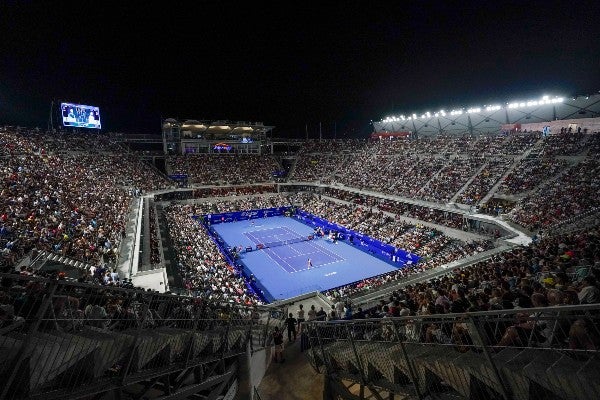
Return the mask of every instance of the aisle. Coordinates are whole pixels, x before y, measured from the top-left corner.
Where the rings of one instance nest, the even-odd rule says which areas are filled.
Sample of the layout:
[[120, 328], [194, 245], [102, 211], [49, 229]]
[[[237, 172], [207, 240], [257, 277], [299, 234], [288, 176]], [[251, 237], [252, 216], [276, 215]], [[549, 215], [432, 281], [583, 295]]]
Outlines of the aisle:
[[287, 332], [284, 332], [286, 345], [284, 352], [286, 361], [283, 363], [271, 363], [258, 389], [262, 400], [315, 400], [322, 399], [323, 383], [323, 374], [319, 374], [311, 367], [303, 353], [300, 352], [300, 337], [293, 343], [287, 343]]

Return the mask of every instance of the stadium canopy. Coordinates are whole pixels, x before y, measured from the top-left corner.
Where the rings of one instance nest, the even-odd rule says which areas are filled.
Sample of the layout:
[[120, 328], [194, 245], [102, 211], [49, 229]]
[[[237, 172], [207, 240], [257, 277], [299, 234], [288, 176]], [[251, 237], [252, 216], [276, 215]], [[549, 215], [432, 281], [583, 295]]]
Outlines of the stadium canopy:
[[534, 100], [514, 101], [503, 103], [429, 111], [418, 113], [409, 113], [390, 116], [378, 121], [373, 122], [374, 133], [410, 132], [425, 136], [440, 134], [485, 134], [499, 132], [504, 124], [527, 124], [537, 122], [585, 118], [595, 118], [600, 116], [600, 94], [570, 98], [545, 96]]

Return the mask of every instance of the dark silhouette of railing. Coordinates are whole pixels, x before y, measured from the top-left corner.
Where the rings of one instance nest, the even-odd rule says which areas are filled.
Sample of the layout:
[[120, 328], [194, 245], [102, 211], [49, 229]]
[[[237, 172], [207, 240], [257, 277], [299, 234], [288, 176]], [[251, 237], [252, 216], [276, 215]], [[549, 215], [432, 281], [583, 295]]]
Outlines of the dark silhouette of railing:
[[[281, 323], [269, 307], [244, 307], [202, 298], [194, 298], [113, 287], [104, 287], [72, 282], [9, 274], [0, 275], [0, 399], [44, 397], [45, 400], [59, 397], [76, 398], [121, 389], [136, 383], [151, 387], [157, 385], [156, 379], [172, 393], [184, 386], [191, 373], [196, 383], [203, 382], [213, 383], [217, 389], [235, 377], [236, 357], [267, 345], [272, 327]], [[182, 376], [178, 382], [172, 374], [179, 371]]]
[[583, 399], [600, 398], [600, 304], [521, 309], [459, 314], [447, 314], [359, 320], [305, 323], [303, 328], [308, 335], [311, 348], [306, 354], [314, 368], [325, 374], [329, 383], [325, 388], [342, 388], [338, 383], [347, 380], [359, 383], [364, 389], [423, 399], [443, 393], [459, 398], [478, 399]]

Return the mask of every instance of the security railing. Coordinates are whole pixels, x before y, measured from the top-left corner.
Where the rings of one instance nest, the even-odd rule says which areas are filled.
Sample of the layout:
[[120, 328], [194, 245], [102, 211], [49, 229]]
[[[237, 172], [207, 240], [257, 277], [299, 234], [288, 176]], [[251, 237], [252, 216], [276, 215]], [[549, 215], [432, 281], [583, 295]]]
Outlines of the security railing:
[[273, 310], [269, 308], [250, 308], [212, 302], [204, 299], [160, 294], [153, 292], [91, 285], [61, 280], [53, 280], [13, 274], [0, 274], [0, 395], [0, 399], [45, 397], [49, 398], [99, 393], [109, 388], [119, 388], [160, 374], [165, 370], [173, 372], [210, 362], [232, 358], [246, 352], [249, 344], [255, 349], [267, 345], [273, 326], [281, 323], [280, 318], [272, 318]]
[[519, 309], [461, 314], [449, 314], [347, 321], [304, 323], [311, 347], [306, 354], [314, 368], [323, 373], [330, 379], [349, 379], [373, 390], [379, 389], [410, 398], [435, 398], [441, 393], [467, 399], [583, 399], [600, 398], [600, 304], [588, 305]]

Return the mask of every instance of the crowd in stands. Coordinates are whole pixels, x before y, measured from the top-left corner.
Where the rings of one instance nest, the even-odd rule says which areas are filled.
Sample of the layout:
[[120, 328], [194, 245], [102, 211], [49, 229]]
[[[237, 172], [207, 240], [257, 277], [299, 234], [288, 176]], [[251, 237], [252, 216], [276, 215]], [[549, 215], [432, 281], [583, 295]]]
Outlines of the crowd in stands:
[[489, 161], [488, 163], [475, 177], [472, 181], [459, 196], [457, 202], [472, 205], [478, 204], [483, 198], [493, 187], [499, 180], [513, 162], [512, 158], [499, 158]]
[[572, 217], [600, 206], [600, 198], [598, 194], [600, 187], [600, 160], [594, 157], [588, 157], [575, 166], [571, 167], [568, 173], [562, 175], [557, 179], [541, 185], [538, 190], [521, 200], [514, 209], [509, 212], [509, 216], [512, 220], [533, 231]]
[[447, 161], [438, 157], [429, 157], [417, 155], [382, 156], [375, 154], [362, 154], [355, 157], [347, 167], [340, 169], [346, 172], [336, 177], [337, 182], [347, 186], [413, 198], [417, 197], [417, 194], [437, 172], [441, 170]]
[[172, 173], [183, 174], [188, 175], [188, 181], [191, 184], [206, 185], [213, 185], [221, 183], [232, 184], [255, 183], [273, 181], [273, 173], [281, 169], [275, 158], [269, 155], [229, 154], [189, 154], [185, 155], [172, 156], [167, 159], [167, 172]]
[[233, 265], [229, 264], [202, 225], [191, 217], [197, 213], [197, 209], [191, 205], [179, 205], [175, 204], [167, 207], [165, 211], [170, 237], [177, 255], [177, 266], [180, 275], [184, 281], [185, 288], [195, 297], [199, 297], [212, 301], [235, 302], [236, 304], [249, 305], [259, 304], [261, 300], [253, 291], [249, 290], [249, 285]]
[[[573, 349], [600, 350], [600, 331], [584, 318], [579, 317], [570, 325], [557, 330], [553, 321], [531, 323], [541, 314], [528, 313], [527, 308], [600, 303], [600, 229], [596, 226], [578, 232], [541, 238], [528, 247], [520, 247], [469, 267], [455, 270], [443, 276], [395, 290], [387, 299], [382, 299], [376, 307], [364, 310], [352, 310], [351, 302], [343, 302], [344, 293], [333, 293], [337, 302], [342, 302], [341, 308], [347, 311], [343, 314], [332, 314], [335, 319], [354, 319], [395, 317], [415, 315], [437, 315], [494, 310], [522, 310], [515, 321], [509, 324], [493, 338], [492, 345], [509, 346], [542, 345], [556, 345]], [[456, 321], [452, 321], [441, 332], [439, 327], [423, 325], [412, 339], [447, 344], [465, 344], [463, 332], [456, 332]], [[535, 335], [531, 334], [533, 329], [540, 329]]]
[[424, 200], [443, 203], [448, 202], [469, 179], [474, 175], [484, 162], [484, 159], [472, 157], [467, 159], [457, 158], [451, 161], [421, 189], [418, 196]]
[[[325, 195], [364, 206], [395, 214], [399, 216], [413, 218], [425, 222], [432, 223], [456, 229], [472, 232], [497, 238], [501, 236], [501, 232], [497, 229], [490, 229], [483, 225], [478, 225], [468, 222], [464, 214], [413, 204], [356, 193], [340, 188], [326, 188], [322, 191]], [[498, 215], [497, 212], [491, 214]]]
[[500, 156], [519, 154], [533, 146], [540, 136], [536, 134], [519, 134], [521, 135], [457, 136], [440, 136], [420, 138], [416, 140], [379, 140], [368, 142], [350, 142], [346, 145], [339, 141], [311, 141], [305, 148], [300, 156], [291, 179], [299, 181], [319, 181], [323, 183], [339, 183], [351, 187], [437, 202], [447, 202], [485, 162], [488, 166], [460, 199], [468, 204], [475, 203], [486, 194], [512, 163], [512, 159]]
[[[96, 286], [59, 284], [54, 291], [50, 307], [43, 316], [45, 320], [36, 329], [43, 332], [57, 330], [61, 332], [78, 333], [88, 326], [107, 331], [122, 331], [135, 329], [142, 324], [143, 328], [168, 327], [199, 330], [214, 329], [220, 324], [225, 325], [231, 320], [248, 322], [254, 318], [252, 309], [211, 302], [201, 298], [186, 298], [140, 290], [123, 290]], [[23, 325], [29, 329], [39, 315], [43, 300], [48, 297], [51, 291], [47, 281], [41, 280], [33, 280], [15, 275], [14, 277], [6, 276], [0, 279], [0, 329]], [[133, 289], [130, 285], [124, 288]], [[197, 321], [194, 326], [193, 319]]]
[[508, 195], [522, 193], [531, 190], [544, 181], [552, 177], [567, 167], [567, 162], [563, 159], [559, 159], [552, 157], [546, 157], [542, 158], [528, 158], [521, 160], [511, 173], [504, 179], [499, 187], [499, 193], [508, 194]]
[[[433, 202], [445, 203], [456, 197], [456, 202], [477, 206], [503, 176], [508, 173], [499, 186], [498, 194], [516, 194], [535, 189], [535, 193], [531, 195], [530, 204], [533, 209], [537, 201], [548, 204], [563, 203], [562, 194], [565, 188], [550, 189], [539, 184], [562, 172], [571, 162], [563, 157], [578, 155], [585, 149], [592, 155], [600, 148], [599, 134], [564, 133], [543, 137], [539, 132], [517, 133], [481, 136], [439, 136], [405, 140], [393, 140], [383, 139], [361, 143], [351, 142], [346, 146], [343, 141], [312, 141], [300, 156], [291, 179], [302, 181], [312, 180]], [[578, 172], [575, 178], [558, 179], [559, 185], [566, 179], [568, 187], [574, 187], [579, 178], [586, 200], [595, 188], [595, 179]], [[536, 226], [539, 216], [520, 211], [527, 206], [522, 205], [513, 211], [515, 222], [522, 221], [528, 229]], [[573, 216], [570, 212], [578, 212], [595, 206], [593, 201], [585, 206], [565, 205], [569, 212], [559, 212], [542, 225]], [[516, 156], [524, 155], [527, 150], [536, 150], [536, 156], [522, 160], [509, 172]], [[464, 185], [472, 178], [472, 182], [463, 190]], [[535, 210], [534, 214], [544, 214], [541, 210]]]
[[579, 133], [565, 133], [563, 134], [549, 136], [545, 138], [542, 151], [544, 156], [553, 156], [562, 155], [566, 156], [571, 155], [576, 155], [582, 152], [590, 135]]
[[[59, 152], [50, 146], [51, 150], [46, 150], [46, 143], [28, 131], [20, 132], [15, 129], [0, 129], [0, 147], [4, 156], [0, 158], [0, 211], [0, 244], [2, 248], [2, 262], [5, 267], [11, 267], [32, 249], [44, 250], [77, 260], [93, 264], [115, 261], [124, 232], [130, 204], [133, 198], [145, 191], [166, 187], [171, 184], [160, 175], [149, 170], [132, 155], [103, 152], [69, 152], [62, 148]], [[95, 138], [90, 138], [92, 148]]]
[[158, 229], [158, 223], [156, 211], [155, 207], [152, 203], [149, 207], [149, 230], [150, 236], [149, 240], [150, 248], [150, 261], [151, 265], [159, 265], [162, 259], [159, 234]]
[[318, 154], [320, 155], [306, 154], [297, 161], [296, 172], [294, 176], [294, 180], [301, 181], [318, 181], [324, 183], [329, 183], [333, 180], [332, 176], [344, 163], [345, 155]]
[[215, 187], [194, 189], [193, 194], [193, 198], [219, 197], [251, 195], [256, 194], [274, 193], [277, 191], [275, 185], [247, 185], [243, 186], [233, 186]]

